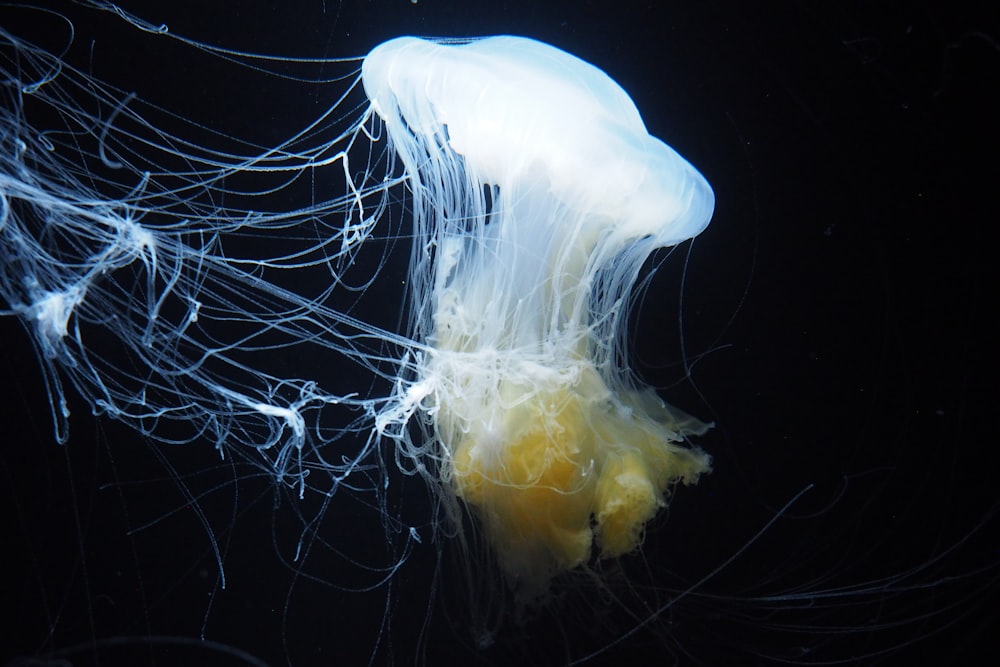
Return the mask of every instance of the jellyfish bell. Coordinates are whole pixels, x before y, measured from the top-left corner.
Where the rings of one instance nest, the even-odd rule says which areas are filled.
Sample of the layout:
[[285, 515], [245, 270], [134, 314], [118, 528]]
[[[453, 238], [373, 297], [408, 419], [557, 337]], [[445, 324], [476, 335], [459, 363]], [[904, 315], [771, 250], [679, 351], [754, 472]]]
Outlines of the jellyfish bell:
[[543, 178], [545, 195], [588, 220], [582, 227], [601, 226], [623, 244], [651, 235], [658, 246], [670, 246], [698, 235], [708, 224], [714, 208], [714, 195], [705, 178], [669, 146], [649, 135], [630, 96], [602, 70], [555, 47], [524, 37], [498, 36], [461, 44], [438, 43], [411, 37], [398, 38], [378, 46], [363, 60], [363, 84], [372, 106], [388, 126], [396, 149], [414, 174], [414, 161], [427, 154], [407, 150], [414, 143], [426, 150], [425, 140], [445, 139], [450, 150], [460, 156], [469, 180], [507, 189], [521, 189], [534, 178]]
[[463, 502], [481, 524], [504, 574], [521, 602], [539, 597], [553, 577], [586, 563], [593, 554], [607, 559], [631, 552], [641, 543], [644, 525], [662, 508], [676, 483], [693, 484], [710, 469], [711, 457], [685, 441], [710, 427], [662, 402], [652, 388], [641, 386], [624, 363], [624, 326], [632, 289], [644, 261], [655, 249], [691, 239], [707, 226], [715, 203], [707, 181], [669, 146], [649, 135], [632, 100], [606, 73], [556, 48], [526, 38], [501, 36], [460, 44], [436, 43], [409, 37], [392, 40], [374, 49], [361, 66], [365, 90], [407, 172], [413, 197], [414, 225], [426, 259], [411, 265], [415, 338], [426, 342], [415, 383], [406, 389], [405, 402], [429, 414], [441, 457], [438, 472], [444, 490]]

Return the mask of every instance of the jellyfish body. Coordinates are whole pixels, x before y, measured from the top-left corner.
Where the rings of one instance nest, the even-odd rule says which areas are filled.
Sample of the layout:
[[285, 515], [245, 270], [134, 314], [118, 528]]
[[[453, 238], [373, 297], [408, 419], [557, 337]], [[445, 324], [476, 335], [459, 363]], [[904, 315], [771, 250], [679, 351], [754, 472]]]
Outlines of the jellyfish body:
[[523, 599], [537, 596], [555, 575], [583, 564], [593, 555], [613, 558], [633, 550], [641, 541], [644, 525], [664, 504], [675, 483], [694, 484], [710, 467], [710, 456], [684, 441], [709, 426], [667, 405], [648, 387], [641, 387], [625, 365], [625, 319], [641, 265], [654, 250], [692, 238], [707, 226], [714, 207], [714, 195], [704, 178], [669, 146], [649, 135], [631, 98], [604, 72], [560, 50], [530, 39], [502, 36], [453, 46], [404, 37], [379, 46], [365, 59], [362, 70], [365, 90], [410, 178], [417, 240], [411, 271], [415, 339], [426, 341], [417, 378], [400, 400], [429, 414], [441, 452], [440, 481], [476, 515], [505, 575]]
[[[113, 13], [154, 44], [180, 39], [195, 55], [254, 73], [246, 97], [285, 98], [261, 89], [300, 65], [320, 70], [300, 80], [328, 110], [294, 123], [263, 117], [267, 139], [239, 136], [226, 121], [156, 105], [141, 85], [160, 86], [169, 75], [140, 78], [137, 94], [108, 83], [102, 40], [88, 41], [76, 68], [61, 14], [17, 6], [49, 49], [17, 36], [6, 13], [0, 25], [0, 319], [19, 321], [34, 344], [47, 386], [57, 441], [69, 440], [70, 408], [87, 407], [142, 434], [133, 442], [102, 436], [112, 448], [151, 448], [168, 473], [153, 477], [117, 462], [89, 488], [143, 505], [126, 520], [131, 531], [98, 561], [133, 560], [136, 568], [95, 568], [97, 543], [112, 542], [90, 520], [106, 505], [80, 501], [75, 480], [64, 504], [46, 496], [55, 487], [46, 455], [24, 466], [36, 425], [18, 400], [7, 402], [23, 430], [0, 449], [18, 454], [11, 479], [42, 497], [40, 520], [21, 518], [46, 538], [11, 542], [42, 587], [29, 590], [24, 614], [47, 628], [30, 661], [67, 661], [80, 646], [94, 661], [120, 646], [107, 632], [186, 635], [178, 619], [194, 620], [198, 647], [227, 634], [208, 622], [233, 609], [220, 603], [224, 563], [273, 548], [294, 571], [285, 591], [249, 582], [250, 612], [268, 631], [239, 635], [267, 637], [282, 624], [276, 662], [314, 661], [319, 646], [346, 662], [352, 645], [375, 663], [363, 635], [412, 663], [429, 641], [432, 605], [400, 598], [469, 592], [470, 625], [448, 614], [445, 646], [464, 648], [449, 632], [466, 624], [480, 646], [507, 621], [507, 584], [524, 600], [536, 599], [559, 573], [629, 552], [677, 483], [691, 483], [710, 467], [709, 456], [684, 441], [707, 426], [669, 406], [628, 372], [625, 324], [640, 266], [652, 251], [697, 235], [713, 212], [712, 190], [691, 166], [647, 132], [630, 98], [597, 68], [535, 41], [506, 37], [455, 45], [402, 38], [376, 48], [362, 64], [367, 106], [356, 87], [358, 61], [284, 62], [196, 43], [100, 1], [77, 4]], [[650, 583], [593, 597], [589, 569], [578, 598], [625, 606], [623, 629], [601, 604], [592, 644], [566, 632], [551, 662], [578, 664], [651, 628], [659, 655], [695, 655], [669, 617], [712, 618], [711, 650], [754, 659], [833, 661], [885, 655], [977, 613], [997, 587], [995, 549], [983, 548], [997, 517], [995, 506], [969, 532], [935, 531], [930, 551], [902, 560], [894, 545], [913, 543], [913, 521], [886, 527], [872, 506], [897, 507], [897, 491], [865, 457], [833, 490], [769, 539], [771, 530], [813, 485], [791, 498], [752, 493], [757, 484], [729, 487], [769, 518], [753, 528], [726, 530], [731, 545], [688, 554], [699, 566], [685, 569], [683, 557], [650, 569]], [[438, 585], [454, 576], [452, 559], [396, 577], [414, 550], [448, 546], [477, 558], [480, 534], [495, 557], [472, 561], [466, 587]], [[303, 588], [326, 597], [330, 584], [375, 595], [338, 617], [336, 633]], [[279, 521], [259, 521], [265, 548], [245, 550], [232, 528], [256, 505]], [[218, 565], [217, 590], [188, 553], [192, 527], [204, 529]], [[176, 519], [179, 530], [162, 568], [149, 568], [143, 552]], [[440, 504], [428, 508], [396, 470], [425, 478]], [[533, 626], [532, 662], [544, 662], [551, 635]], [[109, 590], [122, 614], [103, 614], [89, 592]], [[203, 614], [177, 594], [194, 577]], [[200, 71], [219, 85], [218, 67], [176, 67], [182, 79]], [[387, 293], [391, 324], [365, 309]], [[415, 653], [398, 626], [422, 621]], [[727, 594], [723, 569], [746, 573], [735, 594]], [[769, 466], [795, 481], [785, 448]], [[408, 276], [401, 282], [396, 261], [411, 241]], [[752, 544], [761, 549], [767, 566], [745, 560]], [[72, 515], [59, 544], [59, 508]], [[894, 476], [906, 448], [885, 461]], [[256, 503], [264, 487], [281, 502]], [[487, 575], [495, 559], [507, 582]], [[541, 611], [561, 616], [568, 607], [555, 603]], [[67, 605], [83, 591], [81, 616]], [[874, 553], [887, 567], [868, 570]], [[774, 570], [774, 553], [791, 554]], [[935, 510], [932, 494], [917, 509]]]
[[[708, 426], [667, 405], [628, 371], [624, 329], [639, 269], [652, 251], [694, 237], [708, 224], [715, 200], [705, 179], [671, 148], [649, 135], [630, 97], [602, 71], [560, 50], [529, 39], [502, 36], [455, 45], [403, 38], [384, 43], [363, 59], [361, 79], [370, 104], [339, 128], [336, 107], [261, 154], [251, 142], [213, 132], [221, 148], [202, 147], [183, 138], [197, 123], [166, 132], [144, 115], [158, 110], [0, 29], [1, 41], [19, 57], [0, 63], [11, 82], [0, 108], [0, 314], [18, 317], [37, 344], [59, 441], [67, 440], [69, 413], [63, 387], [71, 384], [96, 412], [124, 422], [163, 443], [211, 442], [222, 458], [238, 457], [273, 476], [277, 486], [331, 497], [343, 488], [374, 495], [373, 505], [389, 516], [383, 459], [389, 449], [402, 473], [424, 475], [446, 512], [444, 534], [461, 536], [464, 507], [478, 520], [506, 578], [523, 599], [535, 599], [555, 576], [589, 560], [631, 552], [676, 482], [693, 483], [711, 467], [708, 455], [684, 441]], [[377, 229], [384, 239], [413, 238], [407, 275], [409, 322], [405, 331], [389, 331], [355, 316], [354, 306], [378, 280], [386, 255], [372, 241]], [[259, 208], [262, 197], [283, 191], [305, 175], [321, 183], [342, 182], [341, 192], [292, 210]], [[291, 360], [323, 358], [358, 368], [393, 388], [364, 394], [372, 379], [338, 385], [341, 367], [289, 371]], [[31, 126], [33, 105], [52, 111], [41, 129]], [[417, 527], [386, 529], [418, 541]], [[399, 211], [412, 230], [392, 227]], [[359, 261], [372, 245], [376, 262]]]

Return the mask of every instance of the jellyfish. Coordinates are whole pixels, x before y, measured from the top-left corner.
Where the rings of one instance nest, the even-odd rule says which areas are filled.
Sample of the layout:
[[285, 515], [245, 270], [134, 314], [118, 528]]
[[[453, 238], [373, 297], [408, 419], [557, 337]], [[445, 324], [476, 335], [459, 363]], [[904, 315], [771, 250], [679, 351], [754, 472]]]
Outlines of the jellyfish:
[[[542, 599], [553, 580], [594, 560], [624, 557], [640, 546], [648, 522], [665, 506], [676, 484], [693, 484], [712, 468], [710, 456], [688, 440], [711, 427], [667, 404], [629, 369], [626, 327], [643, 264], [653, 251], [696, 237], [713, 216], [714, 194], [703, 176], [671, 148], [649, 134], [632, 99], [603, 71], [555, 47], [528, 38], [508, 36], [459, 41], [398, 38], [376, 47], [362, 61], [337, 104], [271, 148], [184, 121], [65, 62], [58, 56], [2, 30], [6, 86], [0, 119], [0, 313], [21, 322], [35, 346], [45, 380], [57, 442], [70, 440], [70, 385], [95, 415], [123, 422], [164, 447], [204, 441], [221, 460], [236, 459], [262, 471], [297, 498], [368, 494], [387, 528], [405, 542], [376, 577], [390, 578], [426, 530], [390, 515], [387, 469], [425, 481], [440, 517], [428, 522], [435, 536], [465, 546], [482, 537], [520, 606]], [[405, 317], [396, 327], [365, 317], [385, 274], [403, 257]], [[292, 193], [308, 182], [308, 197], [286, 209], [260, 207], [265, 195]], [[347, 381], [337, 365], [363, 370], [369, 381]], [[314, 372], [293, 374], [288, 363], [305, 359]], [[212, 538], [221, 577], [225, 557]], [[155, 35], [167, 32], [122, 16]], [[345, 112], [363, 89], [366, 101]], [[208, 135], [199, 143], [183, 133]]]
[[708, 182], [669, 146], [649, 135], [630, 97], [602, 71], [556, 48], [525, 38], [502, 36], [461, 44], [443, 44], [403, 37], [379, 46], [367, 56], [361, 69], [365, 90], [403, 164], [413, 198], [417, 246], [411, 272], [416, 339], [426, 341], [415, 382], [396, 400], [402, 406], [418, 406], [430, 416], [441, 459], [438, 475], [480, 521], [506, 575], [528, 598], [538, 594], [553, 576], [587, 562], [593, 549], [602, 557], [618, 557], [636, 549], [647, 521], [665, 504], [668, 490], [677, 483], [692, 484], [710, 468], [710, 456], [684, 442], [709, 426], [669, 406], [629, 374], [622, 344], [630, 294], [644, 261], [654, 250], [690, 239], [707, 227], [715, 203]]
[[[913, 457], [910, 416], [890, 433], [869, 426], [875, 413], [903, 414], [883, 390], [875, 402], [823, 398], [823, 411], [779, 418], [763, 382], [756, 401], [711, 407], [729, 424], [768, 411], [782, 441], [763, 444], [733, 430], [719, 435], [733, 447], [711, 447], [718, 471], [701, 490], [685, 490], [714, 464], [697, 445], [709, 425], [666, 404], [633, 366], [629, 315], [645, 295], [651, 254], [697, 236], [712, 217], [713, 191], [694, 168], [648, 132], [628, 95], [600, 70], [555, 48], [525, 38], [391, 40], [361, 58], [287, 58], [205, 44], [102, 0], [52, 10], [5, 5], [0, 23], [0, 330], [8, 398], [1, 460], [8, 497], [5, 598], [26, 603], [4, 643], [37, 662], [149, 663], [165, 645], [169, 664], [187, 649], [257, 665], [242, 649], [276, 653], [275, 663], [312, 664], [324, 653], [345, 664], [392, 661], [440, 663], [438, 651], [506, 664], [512, 653], [538, 664], [670, 656], [722, 664], [752, 661], [835, 662], [924, 649], [918, 639], [989, 620], [979, 614], [996, 590], [995, 505], [985, 511], [964, 503], [935, 516], [962, 478], [941, 484], [941, 427], [934, 427], [933, 457]], [[94, 13], [143, 44], [143, 70], [128, 68], [131, 40], [88, 39]], [[967, 449], [955, 446], [949, 465], [979, 471], [969, 501], [989, 500], [989, 466], [962, 466]], [[910, 362], [895, 365], [875, 349], [858, 364], [911, 378]], [[757, 193], [725, 183], [733, 209], [756, 209]], [[79, 475], [71, 463], [105, 457], [111, 474]], [[51, 416], [51, 434], [21, 407], [35, 396]], [[107, 657], [130, 643], [142, 652], [129, 661]], [[842, 211], [874, 223], [848, 195]], [[210, 67], [173, 68], [177, 53]], [[279, 102], [296, 109], [286, 117], [264, 110]], [[234, 88], [246, 91], [234, 110], [226, 108]], [[773, 341], [766, 355], [789, 358]], [[770, 342], [773, 322], [756, 322]], [[25, 339], [37, 354], [16, 354]], [[219, 105], [200, 99], [203, 84]], [[168, 79], [185, 85], [161, 94]]]

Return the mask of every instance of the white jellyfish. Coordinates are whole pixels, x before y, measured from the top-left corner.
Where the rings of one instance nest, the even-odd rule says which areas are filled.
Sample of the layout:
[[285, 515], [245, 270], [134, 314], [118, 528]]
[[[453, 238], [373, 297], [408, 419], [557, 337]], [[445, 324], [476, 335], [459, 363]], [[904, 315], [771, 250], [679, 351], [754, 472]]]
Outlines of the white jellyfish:
[[[629, 96], [602, 71], [558, 49], [518, 36], [463, 40], [394, 39], [361, 60], [272, 57], [200, 43], [99, 0], [53, 11], [8, 5], [0, 24], [0, 320], [24, 327], [40, 361], [60, 448], [37, 442], [37, 423], [10, 400], [1, 462], [9, 487], [43, 496], [41, 520], [28, 517], [16, 489], [10, 519], [37, 527], [44, 538], [26, 546], [12, 533], [9, 551], [30, 555], [9, 570], [42, 609], [45, 640], [23, 650], [35, 661], [67, 661], [84, 651], [111, 665], [102, 652], [135, 642], [148, 663], [154, 645], [227, 653], [240, 664], [259, 664], [240, 650], [280, 632], [278, 662], [312, 664], [323, 651], [346, 663], [376, 662], [379, 650], [408, 662], [433, 662], [428, 645], [505, 664], [508, 651], [563, 665], [647, 648], [679, 660], [828, 662], [879, 656], [972, 617], [995, 590], [997, 559], [976, 532], [995, 524], [995, 505], [974, 527], [934, 534], [928, 551], [913, 548], [933, 493], [906, 509], [918, 519], [898, 526], [891, 491], [915, 480], [868, 460], [870, 435], [846, 449], [844, 468], [815, 467], [844, 481], [826, 494], [775, 445], [781, 465], [761, 466], [761, 446], [738, 433], [696, 511], [678, 511], [667, 530], [651, 529], [678, 485], [695, 483], [713, 462], [693, 441], [710, 426], [669, 406], [630, 369], [629, 314], [641, 298], [650, 254], [700, 234], [713, 214], [713, 190], [692, 166], [648, 132]], [[22, 465], [28, 454], [83, 457], [81, 404], [110, 426], [107, 452], [163, 461], [167, 471], [119, 473], [71, 486], [60, 504], [49, 468]], [[96, 13], [141, 40], [162, 70], [130, 69], [116, 88], [106, 54], [129, 54], [127, 43], [82, 40], [62, 10]], [[103, 500], [119, 495], [127, 531], [100, 560], [118, 584], [95, 586], [93, 546], [113, 540], [91, 522], [105, 515], [74, 495], [84, 487]], [[244, 74], [247, 93], [235, 115], [266, 127], [266, 138], [218, 119], [197, 93], [202, 82], [225, 107], [230, 80]], [[305, 87], [283, 102], [301, 112], [299, 120], [275, 122], [264, 110], [292, 80]], [[180, 574], [147, 578], [149, 546]], [[171, 68], [175, 48], [221, 68]], [[790, 441], [797, 457], [838, 450], [801, 437]], [[246, 556], [282, 561], [282, 569], [243, 573]], [[912, 555], [868, 569], [872, 556], [897, 545]], [[271, 532], [251, 550], [237, 536], [248, 525]], [[850, 419], [813, 427], [844, 438], [857, 425]], [[180, 581], [195, 589], [195, 605], [173, 604]], [[44, 47], [22, 37], [10, 16], [19, 15]], [[176, 541], [158, 537], [174, 519], [182, 526]], [[245, 601], [251, 625], [231, 621]], [[184, 85], [157, 96], [170, 76]], [[105, 624], [107, 605], [125, 622]], [[824, 416], [852, 407], [833, 400]], [[138, 579], [119, 576], [117, 557]]]
[[457, 46], [404, 37], [381, 45], [364, 60], [364, 87], [405, 169], [413, 199], [417, 245], [410, 270], [415, 339], [427, 342], [417, 361], [417, 378], [396, 399], [406, 417], [418, 406], [433, 419], [426, 436], [438, 444], [436, 474], [478, 516], [509, 580], [530, 597], [545, 589], [550, 577], [588, 561], [594, 543], [602, 556], [620, 556], [636, 548], [644, 525], [664, 504], [668, 489], [678, 481], [691, 484], [711, 466], [703, 451], [681, 444], [688, 435], [702, 434], [708, 427], [664, 404], [650, 387], [640, 387], [629, 373], [621, 347], [631, 291], [644, 261], [653, 250], [689, 239], [706, 228], [715, 202], [706, 180], [670, 147], [649, 135], [630, 97], [600, 70], [558, 49], [521, 37], [495, 37]]
[[[316, 492], [332, 498], [341, 488], [382, 498], [385, 461], [426, 480], [441, 512], [438, 534], [466, 546], [463, 516], [473, 517], [518, 602], [537, 600], [555, 577], [597, 558], [622, 557], [640, 545], [646, 523], [663, 507], [675, 483], [693, 484], [710, 468], [710, 456], [685, 441], [709, 426], [667, 405], [629, 371], [625, 328], [641, 266], [653, 251], [691, 239], [707, 226], [715, 203], [707, 181], [669, 146], [649, 135], [630, 97], [602, 71], [550, 45], [510, 36], [451, 43], [400, 37], [370, 52], [344, 99], [363, 88], [369, 102], [347, 120], [337, 106], [271, 150], [219, 134], [222, 148], [210, 148], [148, 121], [162, 111], [83, 72], [8, 32], [0, 32], [11, 58], [3, 62], [7, 87], [0, 117], [0, 290], [4, 315], [17, 318], [32, 336], [46, 378], [57, 441], [69, 439], [68, 382], [98, 414], [122, 421], [164, 443], [206, 442], [223, 457], [249, 461], [300, 497]], [[404, 238], [410, 243], [406, 281], [406, 325], [395, 331], [357, 315]], [[303, 176], [339, 181], [338, 194], [273, 211], [254, 208], [262, 195], [293, 190]], [[368, 386], [342, 386], [332, 366], [307, 376], [287, 374], [282, 359], [314, 357], [362, 368], [373, 377]]]

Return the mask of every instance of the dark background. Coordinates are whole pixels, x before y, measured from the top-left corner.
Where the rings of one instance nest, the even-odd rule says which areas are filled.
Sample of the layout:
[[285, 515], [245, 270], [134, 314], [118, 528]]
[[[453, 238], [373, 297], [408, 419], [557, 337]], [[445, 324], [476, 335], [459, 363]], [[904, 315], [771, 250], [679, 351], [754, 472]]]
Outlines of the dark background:
[[[485, 664], [561, 664], [599, 649], [594, 665], [640, 658], [660, 664], [744, 664], [836, 662], [871, 664], [970, 663], [980, 650], [997, 650], [997, 467], [995, 202], [1000, 80], [1000, 30], [964, 2], [446, 2], [327, 2], [124, 2], [134, 14], [186, 38], [236, 50], [309, 57], [358, 55], [397, 35], [460, 36], [514, 33], [550, 42], [604, 69], [632, 95], [649, 128], [705, 173], [719, 200], [712, 224], [691, 247], [662, 255], [633, 327], [637, 371], [673, 403], [718, 425], [701, 443], [715, 457], [715, 473], [677, 495], [668, 521], [658, 519], [632, 569], [663, 608], [636, 633], [618, 641], [630, 617], [603, 609], [597, 590], [565, 584], [570, 609], [504, 632], [490, 651], [475, 651], [459, 618], [427, 605], [436, 559], [430, 545], [419, 547], [397, 575], [388, 627], [380, 628], [387, 596], [341, 591], [321, 555], [303, 565], [289, 562], [281, 525], [294, 510], [261, 479], [240, 479], [208, 447], [163, 453], [120, 424], [96, 419], [76, 400], [68, 446], [55, 445], [42, 382], [27, 335], [12, 317], [0, 322], [2, 537], [7, 564], [0, 575], [0, 607], [15, 619], [0, 630], [0, 659], [12, 664], [242, 664], [240, 650], [272, 665], [441, 663], [449, 658]], [[41, 3], [71, 17], [78, 31], [73, 63], [182, 115], [221, 123], [233, 132], [284, 137], [283, 127], [317, 115], [330, 100], [262, 74], [248, 73], [130, 26], [115, 15], [65, 3]], [[379, 527], [355, 525], [349, 500], [328, 511], [329, 529], [380, 537]], [[0, 23], [10, 30], [37, 30], [26, 11], [0, 5]], [[220, 591], [209, 532], [222, 533], [228, 587]], [[179, 470], [199, 500], [210, 529], [186, 505], [175, 478]], [[419, 512], [424, 496], [411, 482], [400, 494]], [[453, 586], [444, 563], [441, 587]]]

